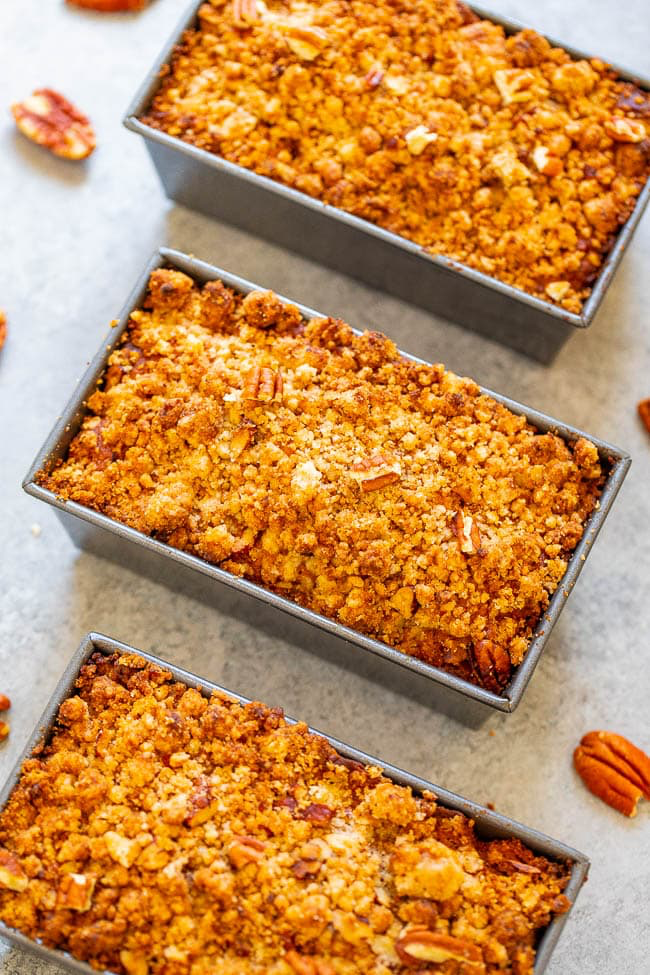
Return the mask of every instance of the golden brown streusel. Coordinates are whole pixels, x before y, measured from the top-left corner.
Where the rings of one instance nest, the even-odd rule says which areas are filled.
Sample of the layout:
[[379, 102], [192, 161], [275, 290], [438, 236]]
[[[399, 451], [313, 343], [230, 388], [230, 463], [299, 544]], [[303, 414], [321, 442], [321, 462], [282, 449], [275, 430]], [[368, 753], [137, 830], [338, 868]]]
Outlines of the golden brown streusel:
[[563, 575], [602, 486], [602, 472], [595, 446], [582, 438], [571, 446], [554, 434], [539, 434], [528, 422], [440, 365], [422, 365], [404, 359], [390, 340], [375, 331], [357, 337], [344, 322], [327, 318], [303, 322], [297, 309], [268, 292], [254, 292], [243, 298], [215, 280], [199, 288], [181, 271], [154, 271], [144, 309], [134, 312], [120, 347], [112, 354], [100, 388], [88, 400], [89, 412], [63, 463], [40, 480], [62, 498], [80, 502], [138, 530], [198, 556], [428, 662], [498, 691], [524, 656], [533, 629]]
[[[437, 805], [432, 793], [417, 794], [388, 780], [379, 770], [343, 758], [303, 724], [287, 725], [280, 709], [253, 703], [244, 706], [219, 693], [210, 698], [173, 680], [168, 672], [134, 655], [95, 656], [82, 669], [75, 695], [62, 703], [52, 739], [24, 764], [21, 778], [0, 818], [0, 920], [47, 945], [67, 950], [96, 967], [130, 975], [388, 975], [415, 970], [451, 975], [531, 975], [538, 933], [570, 905], [563, 892], [569, 872], [566, 866], [535, 855], [518, 840], [481, 841], [467, 817]], [[447, 948], [449, 960], [433, 966], [408, 954], [414, 943]]]
[[268, 0], [207, 1], [199, 10], [199, 28], [185, 33], [143, 122], [417, 242], [428, 251], [454, 259], [578, 314], [618, 231], [631, 212], [650, 171], [650, 94], [619, 80], [609, 67], [597, 59], [577, 61], [530, 29], [507, 38], [501, 26], [479, 18], [455, 0]]

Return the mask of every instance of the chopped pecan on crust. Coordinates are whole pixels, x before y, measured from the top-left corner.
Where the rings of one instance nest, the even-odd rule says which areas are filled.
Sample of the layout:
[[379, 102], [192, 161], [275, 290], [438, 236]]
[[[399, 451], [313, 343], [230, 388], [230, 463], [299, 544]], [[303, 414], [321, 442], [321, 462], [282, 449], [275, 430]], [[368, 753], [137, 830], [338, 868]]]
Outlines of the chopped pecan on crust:
[[505, 649], [489, 639], [479, 640], [474, 646], [473, 653], [475, 664], [480, 676], [482, 685], [488, 689], [497, 692], [501, 692], [507, 683], [511, 673], [511, 660]]
[[448, 961], [461, 962], [468, 972], [484, 973], [485, 968], [481, 951], [478, 946], [468, 941], [424, 928], [411, 928], [400, 935], [395, 944], [395, 949], [401, 961], [410, 966], [417, 967], [430, 963], [443, 964]]
[[15, 103], [10, 107], [19, 130], [30, 140], [48, 149], [57, 156], [71, 160], [82, 160], [91, 154], [96, 145], [95, 134], [89, 119], [61, 94], [51, 89], [37, 89], [24, 101]]
[[650, 801], [650, 757], [624, 737], [609, 731], [594, 731], [584, 735], [574, 753], [574, 765], [586, 786], [599, 798], [628, 817], [636, 816], [638, 800], [642, 797]]

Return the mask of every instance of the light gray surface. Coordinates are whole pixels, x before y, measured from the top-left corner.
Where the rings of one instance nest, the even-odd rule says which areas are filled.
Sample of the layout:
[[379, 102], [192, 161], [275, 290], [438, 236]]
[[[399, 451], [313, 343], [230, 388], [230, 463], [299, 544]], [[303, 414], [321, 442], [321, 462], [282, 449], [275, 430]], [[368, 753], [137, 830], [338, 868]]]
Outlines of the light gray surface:
[[[572, 339], [551, 369], [538, 366], [458, 328], [187, 211], [170, 207], [161, 195], [141, 142], [120, 127], [119, 119], [144, 71], [182, 11], [184, 0], [158, 0], [141, 16], [108, 18], [72, 11], [60, 0], [6, 0], [0, 6], [2, 102], [7, 103], [44, 84], [59, 88], [93, 116], [101, 146], [87, 164], [78, 166], [53, 159], [15, 134], [10, 119], [0, 122], [0, 220], [3, 250], [0, 301], [9, 318], [9, 338], [0, 359], [1, 512], [3, 535], [0, 559], [0, 689], [13, 697], [12, 734], [0, 750], [0, 777], [5, 776], [82, 634], [92, 627], [157, 653], [244, 694], [260, 697], [371, 753], [482, 802], [585, 851], [593, 860], [591, 876], [549, 969], [550, 975], [647, 974], [650, 949], [650, 804], [642, 804], [638, 818], [629, 822], [589, 796], [571, 769], [571, 751], [582, 734], [594, 727], [614, 728], [650, 750], [648, 651], [650, 644], [648, 525], [649, 518], [650, 439], [636, 418], [636, 401], [650, 394], [650, 220], [646, 215], [593, 329]], [[50, 510], [21, 494], [19, 485], [36, 449], [153, 248], [164, 241], [360, 325], [387, 330], [407, 351], [446, 363], [482, 382], [628, 448], [634, 459], [632, 470], [519, 710], [510, 717], [492, 717], [480, 731], [469, 731], [413, 702], [244, 624], [73, 549]], [[613, 4], [600, 0], [538, 0], [533, 9], [523, 0], [493, 0], [490, 7], [646, 74], [650, 73], [650, 29], [647, 0]], [[0, 946], [0, 975], [54, 974], [55, 970]]]

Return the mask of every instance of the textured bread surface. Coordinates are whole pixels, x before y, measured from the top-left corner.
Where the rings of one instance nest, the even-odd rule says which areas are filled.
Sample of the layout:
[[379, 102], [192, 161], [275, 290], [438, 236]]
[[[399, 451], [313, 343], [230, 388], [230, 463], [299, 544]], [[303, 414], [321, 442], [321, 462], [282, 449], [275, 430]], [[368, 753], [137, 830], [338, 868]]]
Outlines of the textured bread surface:
[[431, 253], [451, 258], [576, 314], [580, 312], [619, 229], [631, 213], [650, 172], [650, 94], [622, 81], [599, 59], [577, 61], [530, 29], [507, 37], [502, 26], [479, 18], [457, 0], [286, 0], [208, 1], [199, 8], [199, 27], [184, 34], [143, 122], [412, 240]]
[[[538, 856], [515, 839], [483, 842], [465, 816], [438, 805], [431, 792], [418, 795], [386, 778], [379, 769], [347, 760], [303, 724], [287, 725], [281, 710], [256, 703], [242, 705], [219, 693], [208, 697], [174, 680], [168, 672], [136, 655], [94, 655], [82, 669], [74, 694], [61, 705], [51, 738], [24, 764], [20, 780], [0, 818], [0, 920], [48, 946], [64, 949], [100, 969], [132, 975], [376, 975], [417, 970], [452, 975], [529, 975], [533, 970], [536, 939], [541, 929], [570, 905], [563, 893], [569, 867]], [[447, 951], [449, 957], [435, 965], [413, 955], [424, 943], [425, 950]]]

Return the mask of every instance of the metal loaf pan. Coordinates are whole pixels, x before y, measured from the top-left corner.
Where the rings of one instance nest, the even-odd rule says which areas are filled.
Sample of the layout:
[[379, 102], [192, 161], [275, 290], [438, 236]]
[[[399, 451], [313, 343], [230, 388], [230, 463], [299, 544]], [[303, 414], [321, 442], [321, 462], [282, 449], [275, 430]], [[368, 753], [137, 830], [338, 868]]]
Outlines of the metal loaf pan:
[[[405, 238], [199, 148], [142, 123], [138, 118], [146, 111], [159, 86], [161, 69], [167, 64], [185, 31], [194, 27], [202, 0], [193, 0], [130, 104], [123, 122], [127, 128], [143, 136], [168, 198], [276, 243], [465, 326], [513, 348], [543, 363], [549, 363], [574, 331], [591, 325], [650, 196], [650, 181], [646, 184], [630, 217], [620, 231], [580, 314], [571, 313], [446, 257], [433, 255]], [[508, 35], [522, 29], [521, 24], [493, 16], [474, 6], [476, 14], [503, 26]], [[619, 77], [650, 91], [650, 82], [617, 66]], [[554, 40], [550, 41], [578, 59], [591, 57]]]
[[[341, 755], [349, 759], [381, 768], [390, 779], [417, 792], [429, 790], [434, 792], [441, 806], [460, 812], [475, 822], [478, 835], [485, 840], [515, 837], [538, 854], [557, 861], [572, 861], [571, 875], [564, 893], [573, 903], [586, 879], [590, 863], [585, 855], [537, 831], [492, 811], [479, 804], [450, 792], [357, 750], [338, 740], [311, 729], [329, 741]], [[207, 696], [218, 690], [243, 703], [248, 703], [249, 699], [168, 663], [161, 659], [100, 634], [90, 633], [83, 640], [64, 672], [42, 716], [0, 793], [0, 811], [4, 808], [19, 779], [23, 762], [29, 758], [35, 748], [49, 739], [61, 703], [75, 692], [75, 684], [82, 666], [97, 652], [106, 655], [135, 653], [171, 672], [175, 680], [200, 690]], [[17, 946], [48, 960], [55, 962], [72, 971], [93, 975], [94, 969], [63, 951], [48, 948], [0, 922], [0, 935]], [[534, 973], [540, 975], [545, 972], [568, 915], [555, 918], [544, 931], [538, 944]], [[296, 720], [288, 718], [291, 724]]]
[[[126, 304], [117, 325], [109, 333], [33, 463], [22, 485], [27, 493], [52, 505], [77, 546], [149, 575], [174, 588], [223, 607], [226, 596], [220, 583], [245, 596], [253, 596], [274, 610], [269, 613], [258, 606], [251, 620], [250, 606], [226, 605], [225, 610], [244, 615], [248, 622], [277, 628], [277, 608], [311, 626], [307, 633], [304, 625], [295, 641], [312, 649], [316, 638], [312, 627], [325, 631], [324, 654], [331, 657], [334, 643], [345, 642], [344, 664], [354, 666], [354, 658], [367, 656], [367, 650], [387, 662], [393, 684], [397, 664], [427, 681], [426, 703], [448, 711], [465, 723], [479, 723], [488, 716], [486, 707], [511, 713], [519, 703], [550, 634], [632, 461], [626, 452], [489, 390], [484, 391], [543, 431], [551, 430], [570, 441], [586, 435], [594, 442], [609, 473], [597, 508], [589, 519], [582, 538], [571, 557], [568, 569], [535, 631], [528, 653], [502, 694], [493, 693], [314, 612], [255, 583], [236, 576], [197, 557], [174, 548], [77, 503], [63, 501], [36, 481], [39, 471], [50, 470], [56, 461], [66, 456], [69, 445], [86, 413], [85, 399], [95, 390], [112, 351], [119, 343], [132, 311], [141, 306], [151, 271], [164, 265], [182, 270], [200, 282], [218, 278], [239, 293], [246, 294], [261, 287], [221, 269], [167, 248], [160, 248], [144, 270]], [[314, 310], [297, 305], [305, 318], [323, 317]], [[423, 362], [414, 356], [403, 355], [412, 361]]]

